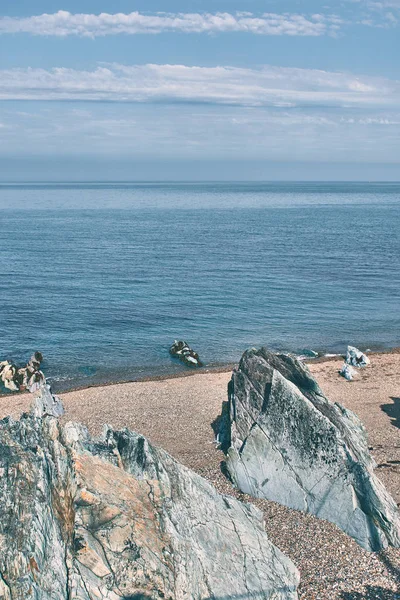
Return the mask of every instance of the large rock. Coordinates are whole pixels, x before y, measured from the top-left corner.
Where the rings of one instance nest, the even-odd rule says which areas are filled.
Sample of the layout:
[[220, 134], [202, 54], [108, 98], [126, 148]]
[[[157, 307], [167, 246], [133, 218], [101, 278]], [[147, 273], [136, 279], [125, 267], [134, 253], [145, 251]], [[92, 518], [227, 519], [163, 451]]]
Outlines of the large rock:
[[209, 483], [178, 463], [165, 452], [150, 445], [145, 438], [127, 430], [119, 431], [106, 427], [102, 438], [92, 440], [83, 426], [70, 423], [62, 427], [54, 416], [47, 416], [49, 403], [45, 391], [33, 414], [24, 414], [18, 422], [8, 418], [0, 422], [0, 596], [2, 600], [130, 600], [143, 598], [168, 600], [245, 599], [295, 600], [299, 574], [291, 561], [269, 542], [263, 526], [261, 513], [252, 506], [218, 494]]
[[224, 419], [220, 439], [228, 449], [227, 466], [234, 482], [244, 492], [257, 497], [270, 499], [293, 508], [309, 512], [335, 523], [367, 550], [377, 550], [388, 545], [400, 546], [400, 521], [397, 506], [373, 472], [375, 464], [368, 451], [365, 429], [357, 417], [337, 403], [333, 404], [326, 398], [306, 367], [294, 357], [274, 354], [264, 348], [260, 350], [251, 349], [245, 352], [237, 370], [233, 372], [229, 388], [229, 416]]

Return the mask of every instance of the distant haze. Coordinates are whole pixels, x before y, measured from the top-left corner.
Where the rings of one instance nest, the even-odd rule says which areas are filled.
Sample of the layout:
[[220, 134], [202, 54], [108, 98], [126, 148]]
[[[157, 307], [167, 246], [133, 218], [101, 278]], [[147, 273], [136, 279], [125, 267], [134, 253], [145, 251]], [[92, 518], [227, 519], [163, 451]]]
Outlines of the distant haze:
[[21, 182], [120, 182], [147, 181], [151, 182], [166, 181], [400, 181], [400, 164], [287, 162], [258, 161], [196, 160], [161, 160], [157, 159], [145, 161], [139, 158], [96, 159], [85, 157], [32, 158], [28, 157], [10, 158], [0, 158], [0, 183]]

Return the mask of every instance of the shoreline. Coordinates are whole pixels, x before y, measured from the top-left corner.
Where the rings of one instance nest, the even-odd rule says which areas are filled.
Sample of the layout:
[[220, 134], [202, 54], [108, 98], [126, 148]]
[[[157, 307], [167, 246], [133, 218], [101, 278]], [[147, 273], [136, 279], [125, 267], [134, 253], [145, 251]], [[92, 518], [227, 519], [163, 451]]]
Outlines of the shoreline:
[[[193, 368], [187, 367], [187, 371], [181, 371], [156, 375], [145, 375], [141, 377], [108, 381], [103, 383], [101, 382], [95, 382], [88, 385], [76, 386], [58, 391], [55, 393], [65, 394], [65, 393], [81, 391], [88, 389], [111, 387], [115, 385], [134, 383], [142, 383], [178, 379], [202, 374], [223, 373], [231, 372], [238, 363], [225, 363], [227, 364], [197, 368]], [[7, 394], [0, 394], [0, 398], [9, 395]]]
[[[206, 366], [199, 368], [192, 368], [188, 367], [184, 370], [173, 372], [135, 377], [131, 378], [126, 378], [104, 381], [89, 382], [81, 385], [71, 384], [71, 386], [57, 386], [57, 382], [53, 383], [51, 377], [47, 379], [53, 389], [53, 392], [57, 394], [64, 394], [72, 392], [78, 392], [91, 389], [110, 387], [117, 385], [132, 383], [140, 383], [179, 379], [199, 375], [226, 373], [231, 372], [238, 364], [238, 362], [229, 362]], [[306, 364], [317, 364], [334, 361], [345, 358], [345, 354], [335, 353], [328, 353], [315, 357], [305, 357], [302, 355], [295, 354], [296, 357], [303, 356], [302, 360]], [[400, 354], [400, 345], [396, 347], [369, 351], [368, 356]], [[5, 398], [16, 397], [27, 392], [6, 392], [0, 391], [0, 399]], [[279, 352], [277, 353], [293, 354], [289, 352]]]

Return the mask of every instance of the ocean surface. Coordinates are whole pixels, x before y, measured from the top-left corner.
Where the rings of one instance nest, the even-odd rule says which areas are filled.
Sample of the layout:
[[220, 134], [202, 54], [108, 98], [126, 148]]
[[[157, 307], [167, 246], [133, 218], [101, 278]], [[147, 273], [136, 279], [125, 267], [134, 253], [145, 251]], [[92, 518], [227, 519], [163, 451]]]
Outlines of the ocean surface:
[[305, 349], [334, 353], [344, 351], [348, 342], [364, 348], [378, 349], [400, 346], [400, 184], [391, 183], [151, 184], [14, 184], [0, 185], [1, 234], [0, 239], [0, 358], [24, 363], [35, 349], [46, 355], [43, 368], [56, 390], [109, 381], [125, 380], [186, 370], [169, 356], [168, 349], [174, 339], [185, 339], [208, 365], [236, 362], [247, 347], [264, 345], [277, 350], [301, 352]]

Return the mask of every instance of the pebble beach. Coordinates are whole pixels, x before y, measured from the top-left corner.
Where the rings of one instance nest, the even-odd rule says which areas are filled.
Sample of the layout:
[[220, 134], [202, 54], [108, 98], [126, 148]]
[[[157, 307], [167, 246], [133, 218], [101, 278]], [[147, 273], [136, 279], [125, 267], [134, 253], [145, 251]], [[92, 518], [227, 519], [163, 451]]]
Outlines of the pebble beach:
[[[127, 427], [144, 435], [154, 444], [162, 447], [178, 460], [212, 482], [221, 493], [232, 495], [258, 506], [264, 513], [266, 529], [271, 540], [294, 561], [301, 573], [300, 600], [324, 600], [333, 599], [356, 600], [394, 600], [400, 598], [400, 550], [392, 549], [379, 553], [367, 553], [333, 524], [268, 501], [255, 500], [240, 493], [234, 489], [221, 470], [224, 455], [216, 446], [214, 432], [222, 404], [227, 398], [227, 385], [230, 378], [230, 369], [217, 372], [204, 369], [188, 376], [111, 385], [78, 390], [60, 395], [66, 410], [65, 420], [79, 421], [87, 426], [92, 434], [99, 434], [106, 423], [116, 428]], [[371, 355], [371, 366], [357, 372], [355, 381], [347, 382], [337, 374], [343, 361], [339, 358], [311, 361], [309, 366], [325, 394], [331, 401], [338, 402], [355, 412], [366, 426], [370, 450], [377, 464], [376, 473], [398, 504], [400, 501], [400, 352], [395, 351]], [[17, 417], [29, 408], [33, 396], [28, 394], [0, 397], [0, 418], [10, 415]]]

